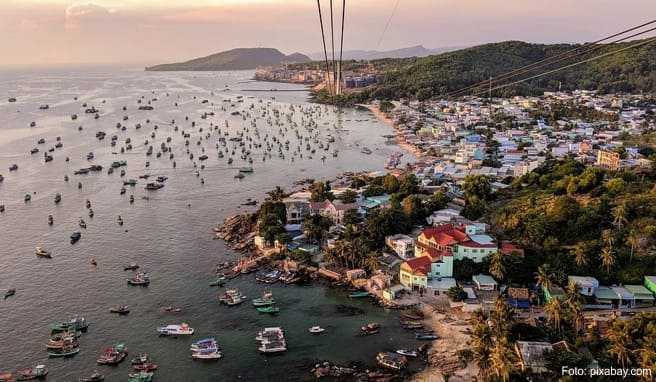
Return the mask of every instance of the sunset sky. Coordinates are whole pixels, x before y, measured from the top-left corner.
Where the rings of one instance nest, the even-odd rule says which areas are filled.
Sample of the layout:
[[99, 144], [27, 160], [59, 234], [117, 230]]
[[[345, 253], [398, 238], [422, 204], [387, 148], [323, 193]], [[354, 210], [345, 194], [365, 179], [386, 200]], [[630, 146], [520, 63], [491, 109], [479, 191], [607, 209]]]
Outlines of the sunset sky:
[[[188, 59], [236, 47], [275, 47], [286, 53], [296, 52], [311, 53], [322, 50], [315, 0], [92, 0], [82, 1], [60, 0], [0, 0], [0, 65], [79, 63], [107, 63], [152, 64]], [[590, 41], [652, 19], [656, 14], [656, 0], [627, 0], [620, 3], [616, 0], [401, 0], [387, 32], [381, 39], [387, 21], [392, 13], [396, 0], [347, 0], [345, 49], [371, 49], [386, 50], [421, 44], [429, 48], [470, 45], [511, 39], [535, 42], [581, 42]], [[325, 7], [329, 4], [328, 0], [321, 0]]]

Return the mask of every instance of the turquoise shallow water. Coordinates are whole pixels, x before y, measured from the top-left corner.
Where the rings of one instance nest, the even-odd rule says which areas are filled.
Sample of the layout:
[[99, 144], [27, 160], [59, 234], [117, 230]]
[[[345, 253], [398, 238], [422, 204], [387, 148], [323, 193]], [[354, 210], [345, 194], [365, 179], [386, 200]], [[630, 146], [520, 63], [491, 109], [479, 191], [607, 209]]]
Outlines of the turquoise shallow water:
[[[232, 166], [216, 156], [217, 133], [196, 144], [214, 122], [232, 136], [250, 123], [231, 111], [247, 109], [252, 102], [256, 110], [284, 110], [291, 104], [309, 109], [306, 92], [247, 92], [243, 89], [262, 89], [264, 84], [249, 82], [250, 72], [210, 73], [147, 73], [136, 70], [84, 69], [76, 70], [0, 72], [0, 173], [6, 178], [0, 185], [0, 204], [5, 204], [6, 212], [0, 215], [0, 290], [17, 289], [16, 296], [0, 302], [0, 370], [12, 370], [44, 362], [50, 369], [49, 381], [72, 381], [97, 369], [111, 381], [127, 380], [129, 361], [115, 367], [99, 367], [94, 362], [103, 347], [125, 341], [131, 354], [148, 351], [159, 366], [157, 381], [308, 380], [310, 365], [317, 359], [345, 362], [352, 360], [370, 364], [378, 350], [414, 346], [409, 334], [399, 327], [396, 313], [346, 298], [344, 292], [321, 286], [272, 286], [282, 311], [277, 318], [259, 314], [248, 304], [231, 308], [217, 304], [218, 289], [208, 287], [214, 266], [235, 256], [221, 241], [212, 239], [211, 228], [230, 214], [247, 208], [238, 206], [247, 198], [263, 198], [265, 192], [280, 184], [289, 188], [296, 179], [331, 177], [350, 170], [381, 170], [386, 157], [398, 147], [386, 145], [382, 136], [392, 131], [368, 113], [351, 110], [341, 113], [319, 106], [319, 140], [329, 132], [337, 138], [332, 147], [340, 151], [338, 158], [299, 160], [273, 158], [262, 163], [260, 154], [254, 154], [255, 173], [240, 181], [234, 179], [235, 167], [244, 165], [237, 156]], [[69, 318], [78, 313], [91, 322], [89, 330], [80, 340], [81, 352], [72, 359], [48, 359], [45, 349], [50, 322]], [[155, 331], [157, 325], [188, 322], [196, 329], [195, 339], [214, 335], [224, 349], [224, 358], [215, 363], [192, 362], [188, 349], [191, 338], [160, 338]], [[259, 328], [272, 325], [285, 327], [290, 350], [281, 356], [265, 357], [257, 353], [254, 337]], [[128, 160], [126, 179], [145, 174], [169, 176], [165, 188], [154, 193], [143, 190], [145, 180], [122, 196], [120, 174], [106, 175], [110, 162]], [[150, 288], [128, 287], [122, 265], [135, 261], [152, 274]], [[195, 175], [192, 162], [185, 157], [184, 138], [169, 123], [174, 118], [179, 128], [192, 134], [189, 150], [198, 157], [204, 147], [209, 157], [199, 178]], [[156, 148], [170, 136], [178, 167], [174, 170], [167, 156], [146, 158], [146, 138]], [[263, 289], [250, 275], [230, 282], [252, 298], [257, 297]], [[365, 338], [354, 337], [359, 327], [370, 320], [384, 323], [382, 334]], [[68, 239], [82, 216], [89, 225], [78, 244], [71, 245]], [[73, 171], [94, 162], [105, 167], [102, 173], [74, 177]], [[64, 147], [53, 152], [54, 160], [45, 164], [41, 153], [54, 145], [56, 136], [61, 136]], [[266, 117], [256, 120], [261, 136], [279, 134], [280, 127], [267, 126]], [[128, 304], [132, 312], [123, 318], [108, 314], [109, 306]], [[344, 316], [337, 309], [338, 303], [362, 308], [362, 315]], [[156, 99], [153, 111], [136, 111], [139, 98]], [[52, 260], [35, 258], [33, 251], [38, 244], [53, 252]], [[98, 121], [83, 113], [83, 102], [102, 110]], [[165, 316], [159, 308], [166, 305], [182, 306], [184, 313]], [[310, 336], [306, 329], [316, 324], [328, 328], [325, 336]], [[127, 154], [114, 154], [129, 136], [135, 149]], [[265, 88], [302, 89], [294, 85], [266, 84]], [[96, 216], [89, 218], [84, 203], [89, 198]], [[199, 115], [210, 110], [217, 114], [203, 121]], [[119, 144], [112, 149], [109, 138], [116, 133]], [[246, 101], [232, 105], [224, 99], [236, 100], [240, 94]], [[361, 145], [373, 149], [373, 155], [361, 154]], [[63, 201], [55, 207], [53, 196], [61, 192]], [[31, 203], [23, 203], [23, 195], [33, 191]], [[94, 137], [99, 130], [108, 134], [101, 142]], [[126, 132], [115, 129], [117, 121], [128, 126]], [[6, 171], [12, 162], [20, 165], [17, 172]], [[45, 222], [48, 214], [55, 216], [52, 228]], [[115, 223], [118, 214], [126, 222], [122, 228]], [[92, 150], [96, 158], [91, 163], [84, 158]], [[40, 154], [29, 155], [30, 148], [39, 146]], [[41, 104], [50, 104], [51, 110], [37, 110]], [[18, 97], [17, 103], [7, 103], [7, 97]], [[159, 127], [153, 140], [150, 136], [156, 123]], [[46, 138], [46, 145], [36, 145], [38, 138]], [[128, 203], [129, 194], [135, 194], [135, 204]], [[301, 113], [296, 113], [293, 120], [300, 124]], [[99, 263], [95, 268], [89, 264], [91, 257]], [[295, 145], [295, 138], [288, 132], [286, 137]], [[64, 174], [70, 175], [70, 183], [63, 182]], [[70, 119], [72, 113], [80, 115], [75, 122]], [[280, 122], [291, 127], [284, 117]]]

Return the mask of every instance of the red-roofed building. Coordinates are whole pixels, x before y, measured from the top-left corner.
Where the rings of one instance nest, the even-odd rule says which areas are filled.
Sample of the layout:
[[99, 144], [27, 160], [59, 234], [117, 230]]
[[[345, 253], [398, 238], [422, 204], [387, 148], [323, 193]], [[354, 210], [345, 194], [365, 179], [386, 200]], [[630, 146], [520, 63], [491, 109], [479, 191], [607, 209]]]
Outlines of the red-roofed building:
[[481, 262], [486, 256], [497, 251], [497, 245], [493, 238], [485, 233], [485, 226], [481, 224], [456, 225], [450, 224], [443, 224], [439, 226], [424, 229], [417, 239], [415, 249], [415, 256], [417, 257], [429, 254], [436, 251], [450, 253], [457, 259], [469, 258], [477, 262]]
[[515, 254], [519, 256], [524, 257], [524, 249], [510, 242], [506, 241], [502, 241], [500, 246], [499, 248], [499, 252], [503, 253], [505, 255], [510, 255], [514, 253]]

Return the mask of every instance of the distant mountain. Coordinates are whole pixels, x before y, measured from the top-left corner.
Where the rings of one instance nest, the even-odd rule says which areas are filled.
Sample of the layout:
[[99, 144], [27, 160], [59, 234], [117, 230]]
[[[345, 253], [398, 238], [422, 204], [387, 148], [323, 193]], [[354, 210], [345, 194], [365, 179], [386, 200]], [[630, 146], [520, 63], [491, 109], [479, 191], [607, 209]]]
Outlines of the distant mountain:
[[[365, 50], [349, 50], [343, 52], [343, 59], [348, 60], [372, 60], [388, 58], [398, 58], [421, 57], [442, 53], [459, 49], [462, 49], [459, 47], [441, 48], [433, 49], [428, 49], [421, 45], [387, 51]], [[310, 55], [311, 58], [315, 60], [324, 60], [324, 53], [315, 53]]]
[[146, 68], [147, 71], [217, 71], [240, 70], [247, 70], [254, 69], [260, 66], [272, 66], [279, 65], [283, 63], [299, 63], [311, 61], [309, 57], [299, 53], [294, 53], [290, 55], [286, 55], [276, 49], [270, 48], [238, 48], [204, 57], [194, 59], [184, 62], [158, 65]]

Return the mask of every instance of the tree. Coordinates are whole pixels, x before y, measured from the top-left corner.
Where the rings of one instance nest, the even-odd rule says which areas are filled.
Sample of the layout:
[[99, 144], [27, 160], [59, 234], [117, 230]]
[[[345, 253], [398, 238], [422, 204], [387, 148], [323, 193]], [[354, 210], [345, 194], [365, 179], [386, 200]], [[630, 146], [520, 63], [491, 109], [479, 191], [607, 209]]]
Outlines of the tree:
[[491, 351], [490, 357], [491, 369], [500, 381], [504, 382], [508, 381], [515, 368], [516, 358], [515, 353], [508, 342], [507, 338], [501, 337], [496, 339], [495, 344]]
[[600, 254], [601, 264], [607, 274], [610, 274], [610, 270], [615, 263], [615, 255], [612, 246], [605, 246], [602, 250]]
[[618, 228], [618, 230], [621, 230], [623, 226], [627, 223], [627, 211], [626, 204], [622, 203], [618, 205], [612, 210], [613, 216], [613, 222]]
[[580, 293], [578, 285], [574, 282], [570, 281], [565, 289], [565, 297], [564, 304], [569, 314], [571, 320], [573, 320], [574, 327], [577, 332], [582, 329], [583, 323], [583, 302], [584, 304], [583, 298]]
[[400, 187], [400, 184], [398, 180], [394, 175], [390, 174], [389, 174], [384, 177], [382, 186], [387, 194], [392, 194], [398, 192]]
[[401, 181], [399, 187], [399, 191], [402, 195], [407, 196], [418, 193], [419, 191], [419, 183], [417, 177], [413, 173], [409, 173], [404, 176]]
[[357, 209], [352, 208], [345, 211], [344, 214], [342, 221], [344, 225], [348, 226], [352, 225], [356, 225], [360, 223], [361, 222], [361, 218], [359, 213]]
[[484, 175], [469, 175], [465, 177], [463, 185], [463, 189], [466, 197], [470, 198], [475, 197], [478, 199], [485, 201], [490, 199], [492, 195], [491, 181], [489, 177]]
[[274, 190], [267, 192], [268, 198], [270, 201], [277, 202], [281, 202], [286, 196], [285, 190], [280, 187], [281, 186], [277, 186]]
[[624, 368], [630, 364], [630, 351], [629, 347], [631, 340], [631, 338], [628, 325], [621, 321], [615, 319], [608, 330], [607, 337], [609, 344], [608, 353]]
[[552, 280], [554, 276], [548, 264], [544, 264], [539, 266], [537, 271], [536, 278], [536, 285], [544, 289], [549, 290], [552, 284]]
[[430, 196], [425, 202], [426, 209], [428, 213], [446, 208], [450, 200], [446, 194], [442, 191], [437, 191]]
[[479, 314], [474, 316], [472, 319], [473, 332], [471, 338], [470, 345], [473, 351], [473, 358], [479, 369], [479, 375], [485, 380], [488, 378], [491, 372], [491, 362], [490, 355], [494, 344], [492, 332], [490, 328], [485, 321], [485, 315], [480, 311], [478, 311]]
[[422, 202], [420, 198], [416, 195], [411, 195], [402, 200], [402, 205], [403, 211], [406, 216], [410, 222], [418, 223], [424, 216], [424, 212]]
[[305, 218], [303, 226], [305, 234], [307, 238], [315, 242], [320, 243], [322, 242], [329, 228], [333, 224], [329, 218], [316, 214], [314, 215], [311, 215]]
[[562, 322], [564, 317], [564, 309], [561, 301], [557, 298], [552, 298], [544, 307], [544, 311], [548, 318], [548, 322], [555, 331], [559, 334], [562, 332], [561, 327]]
[[355, 203], [356, 200], [358, 196], [358, 193], [350, 189], [348, 189], [341, 193], [342, 194], [338, 197], [342, 202], [346, 204]]
[[330, 182], [315, 182], [308, 188], [311, 192], [311, 196], [310, 200], [313, 202], [322, 202], [326, 200], [334, 200], [334, 196], [331, 191]]
[[490, 255], [490, 261], [489, 270], [490, 274], [500, 281], [504, 281], [505, 275], [504, 254], [498, 251]]
[[447, 291], [447, 295], [452, 301], [459, 302], [464, 300], [467, 298], [467, 294], [461, 286], [457, 285], [452, 287]]
[[575, 264], [580, 267], [582, 267], [588, 264], [588, 256], [587, 251], [583, 243], [577, 243], [572, 251], [572, 253], [574, 257]]

